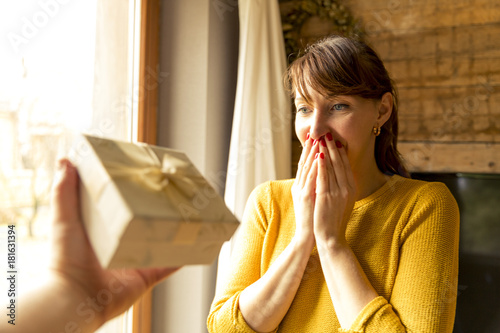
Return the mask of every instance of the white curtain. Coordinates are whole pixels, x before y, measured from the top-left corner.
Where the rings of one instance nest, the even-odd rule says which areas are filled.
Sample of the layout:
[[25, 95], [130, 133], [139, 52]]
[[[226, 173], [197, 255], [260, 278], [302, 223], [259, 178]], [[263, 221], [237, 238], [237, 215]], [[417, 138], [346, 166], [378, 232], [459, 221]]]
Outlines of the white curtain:
[[[291, 167], [291, 122], [290, 99], [283, 85], [283, 74], [286, 69], [286, 60], [278, 0], [239, 0], [240, 35], [239, 44], [238, 78], [228, 166], [228, 172], [225, 191], [225, 200], [228, 207], [241, 219], [248, 196], [256, 186], [268, 180], [289, 178]], [[226, 243], [219, 258], [218, 284], [226, 270], [232, 246]]]

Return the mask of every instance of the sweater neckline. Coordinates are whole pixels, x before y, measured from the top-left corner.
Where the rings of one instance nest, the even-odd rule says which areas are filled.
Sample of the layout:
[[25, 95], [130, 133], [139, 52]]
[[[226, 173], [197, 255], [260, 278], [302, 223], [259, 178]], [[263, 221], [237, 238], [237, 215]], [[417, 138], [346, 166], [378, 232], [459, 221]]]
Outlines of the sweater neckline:
[[379, 197], [383, 195], [387, 190], [394, 186], [395, 183], [399, 181], [402, 177], [396, 174], [393, 174], [390, 179], [378, 189], [374, 192], [368, 196], [355, 202], [353, 209], [353, 210], [361, 207], [375, 200]]

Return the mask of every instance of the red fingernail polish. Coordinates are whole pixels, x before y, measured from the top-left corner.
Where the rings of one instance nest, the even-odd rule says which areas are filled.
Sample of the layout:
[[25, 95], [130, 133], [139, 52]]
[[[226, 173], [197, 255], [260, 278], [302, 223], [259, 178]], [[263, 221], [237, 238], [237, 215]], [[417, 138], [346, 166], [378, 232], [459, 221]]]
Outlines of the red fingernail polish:
[[326, 138], [329, 140], [327, 141], [332, 141], [333, 139], [333, 137], [331, 133], [327, 133], [326, 136]]
[[310, 136], [310, 133], [307, 133], [306, 138], [306, 140], [308, 140]]
[[319, 156], [321, 159], [324, 159], [324, 154], [322, 151]]
[[343, 147], [342, 143], [339, 141], [334, 142], [336, 143], [336, 147], [340, 149], [341, 148]]
[[317, 140], [314, 140], [313, 145], [314, 146], [317, 142]]
[[321, 139], [321, 144], [324, 146], [322, 147], [326, 147], [326, 143], [324, 139]]
[[315, 154], [315, 159], [317, 159], [318, 155], [318, 153]]

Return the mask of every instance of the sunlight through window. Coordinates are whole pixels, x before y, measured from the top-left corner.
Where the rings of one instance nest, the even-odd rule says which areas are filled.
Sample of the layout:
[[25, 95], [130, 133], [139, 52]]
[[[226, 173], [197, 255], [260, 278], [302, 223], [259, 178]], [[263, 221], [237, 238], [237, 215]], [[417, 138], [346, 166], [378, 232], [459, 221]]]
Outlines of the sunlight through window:
[[[34, 0], [12, 1], [0, 0], [0, 100], [0, 246], [0, 255], [6, 259], [6, 243], [8, 226], [14, 226], [17, 238], [16, 265], [18, 294], [41, 285], [40, 271], [48, 263], [49, 255], [50, 214], [49, 203], [57, 157], [67, 156], [75, 135], [81, 131], [130, 141], [132, 110], [133, 65], [134, 11], [136, 4], [133, 0], [118, 5], [114, 16], [109, 17], [109, 9], [118, 1], [84, 0]], [[6, 301], [7, 281], [3, 276], [0, 280], [1, 304]], [[5, 274], [7, 261], [3, 260], [1, 272]]]

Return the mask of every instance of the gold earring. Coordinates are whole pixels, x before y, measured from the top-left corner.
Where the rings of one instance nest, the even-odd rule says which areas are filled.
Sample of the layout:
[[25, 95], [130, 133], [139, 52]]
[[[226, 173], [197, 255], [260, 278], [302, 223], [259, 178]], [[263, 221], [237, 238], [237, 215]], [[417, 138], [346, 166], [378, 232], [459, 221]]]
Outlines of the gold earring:
[[381, 132], [381, 127], [375, 126], [373, 128], [373, 133], [375, 136], [379, 136]]

